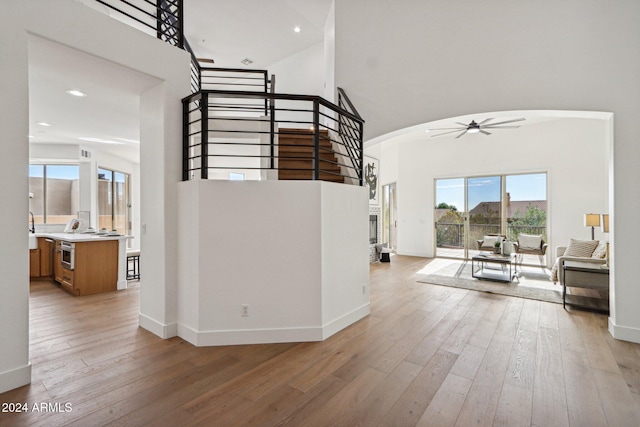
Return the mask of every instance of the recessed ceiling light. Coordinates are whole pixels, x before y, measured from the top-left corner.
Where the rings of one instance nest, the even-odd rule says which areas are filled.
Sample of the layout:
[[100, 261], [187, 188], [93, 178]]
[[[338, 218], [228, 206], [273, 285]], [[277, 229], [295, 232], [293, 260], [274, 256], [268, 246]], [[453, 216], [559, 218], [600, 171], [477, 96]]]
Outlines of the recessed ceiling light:
[[32, 135], [28, 135], [29, 138], [36, 138]]
[[245, 65], [249, 65], [253, 63], [253, 61], [248, 58], [246, 58], [240, 61], [240, 62]]
[[301, 30], [302, 29], [298, 26], [295, 26], [294, 28], [294, 32], [299, 33]]
[[86, 97], [87, 95], [87, 94], [81, 91], [73, 89], [71, 89], [66, 91], [67, 94], [77, 97]]
[[36, 124], [40, 125], [41, 126], [48, 127], [52, 126], [52, 125], [46, 122], [37, 122]]
[[78, 139], [85, 141], [101, 143], [110, 144], [123, 144], [123, 142], [108, 140], [100, 138], [88, 137], [79, 137]]

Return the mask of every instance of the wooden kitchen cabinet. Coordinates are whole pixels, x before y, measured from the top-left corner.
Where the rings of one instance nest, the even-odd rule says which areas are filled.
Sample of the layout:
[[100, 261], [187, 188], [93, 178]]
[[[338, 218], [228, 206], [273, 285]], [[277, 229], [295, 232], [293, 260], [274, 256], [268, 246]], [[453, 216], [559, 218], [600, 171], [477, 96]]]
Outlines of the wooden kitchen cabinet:
[[61, 243], [58, 239], [54, 244], [53, 268], [54, 280], [60, 283], [62, 282], [62, 266]]
[[40, 268], [39, 277], [48, 277], [52, 276], [53, 268], [52, 268], [54, 245], [54, 241], [50, 239], [39, 237], [38, 240], [38, 248], [40, 252]]
[[30, 278], [40, 277], [40, 249], [29, 249], [29, 262]]
[[118, 240], [106, 240], [105, 241], [75, 242], [75, 251], [74, 270], [67, 269], [61, 263], [61, 255], [56, 248], [54, 267], [56, 281], [60, 283], [62, 288], [75, 295], [80, 296], [117, 290], [118, 270]]

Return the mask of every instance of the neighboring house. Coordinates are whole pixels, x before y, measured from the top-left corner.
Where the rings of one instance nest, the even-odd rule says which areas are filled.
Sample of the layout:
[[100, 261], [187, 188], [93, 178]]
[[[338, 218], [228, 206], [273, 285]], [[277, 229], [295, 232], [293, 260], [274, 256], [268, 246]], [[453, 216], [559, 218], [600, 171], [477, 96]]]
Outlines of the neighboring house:
[[[534, 207], [543, 212], [547, 212], [547, 201], [534, 200], [532, 201], [511, 201], [507, 203], [506, 217], [511, 218], [518, 212], [522, 215], [530, 208]], [[469, 211], [470, 215], [476, 215], [480, 214], [486, 217], [500, 215], [501, 209], [501, 202], [481, 202]]]

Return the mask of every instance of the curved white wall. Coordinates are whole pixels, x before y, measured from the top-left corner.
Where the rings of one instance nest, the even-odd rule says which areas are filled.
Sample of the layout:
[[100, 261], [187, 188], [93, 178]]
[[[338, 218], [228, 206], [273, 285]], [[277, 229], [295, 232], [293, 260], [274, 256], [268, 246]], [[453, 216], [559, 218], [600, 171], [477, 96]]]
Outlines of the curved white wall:
[[640, 299], [640, 288], [636, 286], [635, 255], [640, 233], [636, 219], [640, 204], [640, 146], [637, 142], [636, 122], [640, 104], [640, 50], [636, 48], [640, 35], [640, 3], [629, 0], [616, 3], [577, 0], [529, 2], [488, 1], [478, 7], [476, 2], [418, 2], [406, 0], [397, 2], [355, 0], [336, 3], [336, 85], [344, 87], [366, 121], [366, 135], [369, 139], [397, 129], [438, 119], [485, 111], [538, 110], [542, 109], [602, 111], [614, 112], [614, 143], [610, 150], [612, 167], [609, 210], [612, 220], [610, 237], [613, 255], [610, 329], [615, 337], [640, 342], [640, 313], [635, 307]]

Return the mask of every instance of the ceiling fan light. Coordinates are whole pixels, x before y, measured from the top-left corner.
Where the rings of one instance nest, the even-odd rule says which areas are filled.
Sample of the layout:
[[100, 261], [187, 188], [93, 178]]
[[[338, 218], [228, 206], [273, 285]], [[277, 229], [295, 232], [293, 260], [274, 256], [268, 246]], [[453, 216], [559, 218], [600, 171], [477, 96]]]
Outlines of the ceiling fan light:
[[481, 130], [477, 127], [472, 127], [467, 130], [467, 133], [474, 134], [472, 133], [477, 133]]

